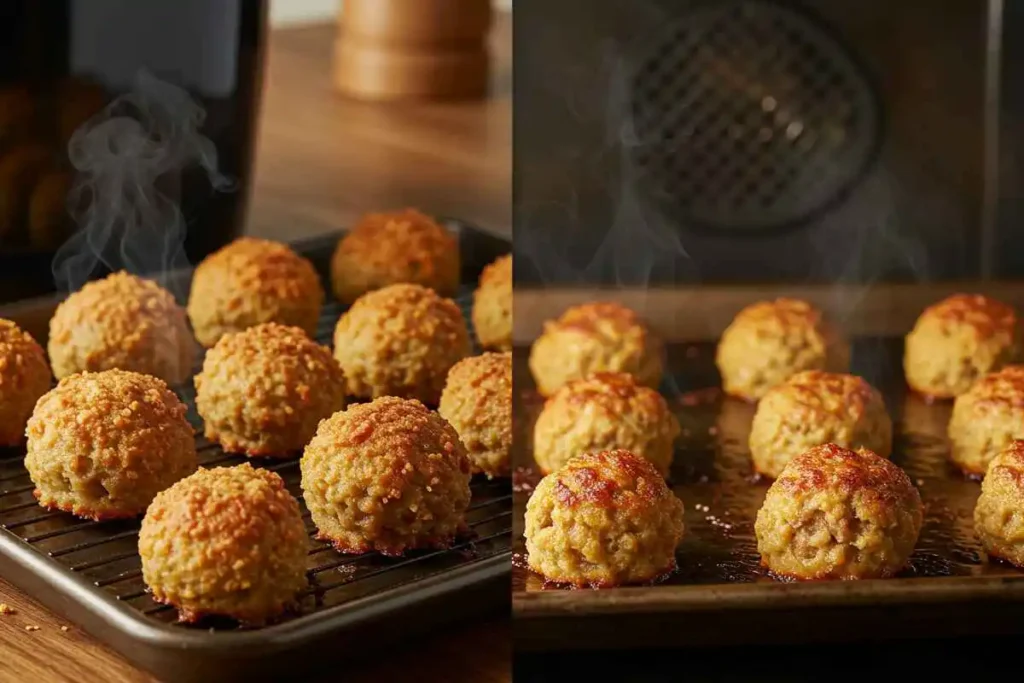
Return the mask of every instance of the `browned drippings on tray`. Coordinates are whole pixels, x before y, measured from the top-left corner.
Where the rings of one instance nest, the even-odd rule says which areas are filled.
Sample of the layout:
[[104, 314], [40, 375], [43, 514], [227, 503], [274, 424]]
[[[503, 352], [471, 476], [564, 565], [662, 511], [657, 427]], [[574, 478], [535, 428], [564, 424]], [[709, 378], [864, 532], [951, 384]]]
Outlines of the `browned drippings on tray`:
[[[775, 582], [761, 566], [752, 525], [771, 481], [754, 476], [747, 443], [756, 405], [723, 396], [713, 388], [717, 380], [711, 361], [713, 345], [704, 344], [696, 352], [693, 345], [676, 345], [668, 350], [671, 376], [661, 387], [682, 427], [668, 483], [685, 504], [686, 535], [677, 552], [677, 571], [660, 583], [670, 585]], [[862, 375], [882, 392], [894, 424], [893, 461], [903, 468], [919, 490], [926, 509], [923, 527], [909, 566], [895, 580], [905, 577], [1020, 575], [1013, 567], [986, 561], [973, 532], [973, 509], [980, 491], [979, 484], [964, 477], [949, 464], [946, 431], [952, 403], [928, 401], [906, 390], [900, 369], [901, 347], [898, 340], [869, 340], [855, 346], [853, 373]], [[522, 534], [525, 506], [533, 487], [515, 486], [513, 546], [521, 561], [513, 564], [513, 591], [552, 590], [551, 586], [527, 568]], [[535, 470], [531, 452], [533, 424], [543, 405], [517, 398], [515, 418], [515, 465], [523, 471]], [[517, 392], [530, 393], [533, 385], [517, 350], [514, 384]]]

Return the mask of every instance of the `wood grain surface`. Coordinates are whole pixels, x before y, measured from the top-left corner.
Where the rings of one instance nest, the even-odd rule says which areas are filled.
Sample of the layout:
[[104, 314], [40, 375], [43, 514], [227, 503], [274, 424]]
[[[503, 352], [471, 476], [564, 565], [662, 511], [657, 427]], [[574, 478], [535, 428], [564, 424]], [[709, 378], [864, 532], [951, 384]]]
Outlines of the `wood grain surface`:
[[[250, 233], [288, 240], [334, 231], [349, 224], [364, 211], [413, 205], [429, 212], [461, 217], [493, 232], [507, 236], [511, 230], [511, 103], [510, 88], [511, 27], [508, 17], [499, 17], [493, 36], [495, 58], [492, 97], [482, 102], [463, 104], [374, 105], [346, 100], [331, 89], [329, 66], [335, 25], [279, 30], [271, 34], [255, 184], [249, 215]], [[35, 604], [0, 579], [0, 601], [14, 609], [16, 614], [0, 615], [0, 682], [148, 683], [155, 680], [56, 615]], [[343, 679], [349, 682], [403, 680], [497, 682], [510, 680], [511, 640], [509, 624], [499, 621], [461, 626], [391, 651], [385, 661], [346, 663]], [[337, 681], [340, 671], [331, 671], [310, 680]]]

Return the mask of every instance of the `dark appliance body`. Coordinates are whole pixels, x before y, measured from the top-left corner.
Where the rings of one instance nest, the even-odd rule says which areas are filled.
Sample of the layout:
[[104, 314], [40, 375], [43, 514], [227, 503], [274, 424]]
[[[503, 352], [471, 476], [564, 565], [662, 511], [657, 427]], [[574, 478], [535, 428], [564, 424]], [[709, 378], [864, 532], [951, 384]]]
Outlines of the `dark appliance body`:
[[1024, 31], [1024, 5], [994, 0], [907, 1], [823, 0], [566, 0], [556, 3], [528, 0], [517, 5], [514, 185], [517, 283], [638, 285], [697, 282], [907, 282], [1011, 277], [1024, 272], [1024, 232], [1017, 227], [1022, 213], [1024, 149], [1024, 44], [1014, 39]]

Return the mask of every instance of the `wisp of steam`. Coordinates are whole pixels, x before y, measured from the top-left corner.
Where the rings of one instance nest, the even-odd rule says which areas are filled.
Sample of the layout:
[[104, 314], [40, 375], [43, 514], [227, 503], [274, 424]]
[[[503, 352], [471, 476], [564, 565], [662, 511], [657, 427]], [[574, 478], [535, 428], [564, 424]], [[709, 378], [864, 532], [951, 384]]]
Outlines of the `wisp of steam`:
[[78, 173], [67, 201], [78, 230], [58, 250], [51, 266], [58, 291], [76, 291], [102, 267], [110, 271], [123, 270], [162, 279], [171, 271], [188, 265], [184, 251], [186, 222], [175, 197], [184, 170], [195, 165], [201, 168], [215, 190], [230, 190], [232, 181], [217, 171], [217, 152], [213, 143], [200, 132], [206, 112], [185, 90], [141, 70], [130, 91], [109, 103], [104, 110], [81, 126], [72, 136], [68, 146], [69, 160]]

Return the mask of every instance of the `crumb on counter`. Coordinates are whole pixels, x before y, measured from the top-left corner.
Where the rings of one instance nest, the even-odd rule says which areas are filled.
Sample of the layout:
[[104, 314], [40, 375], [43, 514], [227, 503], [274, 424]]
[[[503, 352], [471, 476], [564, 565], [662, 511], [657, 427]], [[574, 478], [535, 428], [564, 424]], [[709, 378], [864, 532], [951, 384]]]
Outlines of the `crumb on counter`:
[[63, 632], [67, 632], [69, 631], [69, 627], [65, 625], [64, 625], [60, 627], [60, 630]]
[[26, 625], [25, 627], [25, 631], [30, 632], [35, 632], [40, 630], [40, 627], [35, 625]]
[[8, 616], [9, 615], [13, 615], [17, 613], [16, 610], [5, 603], [0, 603], [0, 615]]

